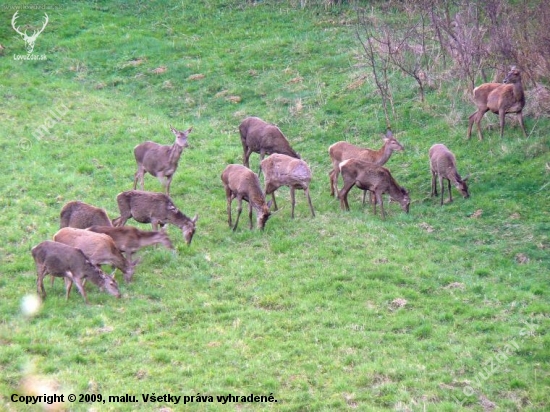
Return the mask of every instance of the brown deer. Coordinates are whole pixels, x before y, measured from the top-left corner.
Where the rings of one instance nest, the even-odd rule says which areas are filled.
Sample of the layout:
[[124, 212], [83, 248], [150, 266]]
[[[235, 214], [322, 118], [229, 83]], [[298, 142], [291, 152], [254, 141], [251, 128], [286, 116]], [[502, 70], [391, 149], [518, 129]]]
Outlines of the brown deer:
[[84, 280], [88, 279], [93, 283], [110, 294], [119, 298], [121, 296], [116, 281], [102, 271], [89, 260], [81, 250], [61, 243], [50, 241], [45, 241], [32, 248], [32, 255], [35, 262], [37, 273], [37, 292], [44, 299], [46, 294], [43, 282], [44, 277], [49, 274], [53, 277], [61, 277], [65, 279], [66, 299], [68, 300], [73, 281], [87, 304], [88, 300], [83, 284]]
[[[377, 150], [362, 148], [343, 141], [337, 142], [329, 147], [329, 154], [333, 167], [329, 175], [331, 187], [331, 196], [338, 197], [338, 179], [340, 171], [339, 163], [351, 158], [357, 158], [382, 166], [388, 161], [394, 151], [403, 151], [404, 149], [402, 145], [393, 135], [390, 129], [388, 129], [385, 137], [383, 146]], [[363, 205], [365, 202], [365, 198], [366, 190], [363, 193]]]
[[187, 245], [190, 245], [196, 229], [196, 223], [198, 219], [198, 215], [191, 219], [182, 213], [174, 204], [168, 195], [161, 193], [148, 192], [144, 191], [131, 190], [120, 193], [117, 197], [117, 201], [121, 216], [113, 220], [113, 224], [118, 227], [124, 226], [127, 220], [132, 217], [137, 221], [141, 223], [151, 223], [154, 231], [158, 231], [158, 226], [164, 227], [165, 224], [172, 224], [180, 228]]
[[449, 202], [452, 202], [451, 183], [457, 188], [464, 198], [470, 197], [466, 181], [468, 181], [468, 177], [462, 179], [457, 171], [456, 164], [456, 160], [454, 155], [444, 144], [435, 144], [429, 149], [430, 167], [432, 175], [431, 192], [431, 196], [438, 196], [437, 190], [436, 177], [439, 177], [439, 181], [441, 190], [441, 206], [444, 202], [444, 184], [443, 179], [446, 179], [448, 183]]
[[257, 228], [263, 230], [267, 221], [270, 216], [270, 210], [271, 202], [266, 203], [264, 195], [260, 186], [259, 176], [244, 166], [236, 164], [230, 164], [224, 170], [221, 177], [226, 193], [228, 220], [229, 227], [232, 227], [231, 206], [232, 200], [236, 198], [238, 202], [237, 217], [235, 224], [232, 229], [235, 231], [237, 227], [242, 210], [242, 199], [249, 203], [249, 213], [250, 229], [253, 229], [252, 218], [252, 208], [256, 209], [257, 215]]
[[[243, 165], [249, 168], [249, 158], [252, 152], [260, 153], [260, 162], [267, 155], [275, 153], [285, 154], [294, 158], [300, 159], [300, 157], [291, 147], [288, 141], [281, 131], [277, 126], [268, 123], [257, 117], [248, 117], [242, 121], [239, 128], [243, 150]], [[261, 167], [258, 174], [261, 175]]]
[[173, 246], [168, 236], [163, 230], [159, 231], [143, 231], [137, 228], [130, 226], [113, 227], [105, 226], [90, 226], [87, 230], [98, 233], [102, 233], [111, 237], [118, 249], [124, 253], [129, 261], [132, 262], [132, 255], [144, 247], [156, 244], [161, 244], [169, 249], [173, 249]]
[[295, 198], [295, 189], [303, 189], [307, 198], [312, 216], [315, 217], [315, 215], [310, 196], [309, 190], [309, 186], [311, 179], [311, 170], [305, 161], [282, 154], [275, 153], [261, 161], [261, 169], [264, 174], [266, 196], [272, 194], [272, 200], [275, 210], [278, 210], [275, 198], [275, 191], [282, 186], [289, 186], [290, 190], [292, 210], [291, 211], [291, 217], [294, 218]]
[[370, 190], [374, 195], [376, 200], [373, 204], [373, 212], [376, 216], [376, 203], [380, 204], [382, 219], [385, 219], [385, 214], [383, 206], [383, 199], [382, 194], [388, 193], [391, 199], [397, 201], [405, 212], [409, 213], [410, 199], [408, 191], [404, 188], [398, 185], [388, 169], [386, 168], [361, 159], [351, 158], [340, 163], [340, 171], [343, 178], [344, 184], [339, 193], [341, 208], [345, 210], [349, 210], [349, 205], [347, 199], [347, 194], [354, 185], [363, 190]]
[[104, 209], [98, 208], [80, 201], [71, 201], [64, 205], [60, 214], [60, 228], [69, 227], [84, 229], [94, 225], [107, 226], [112, 226], [112, 223]]
[[522, 111], [525, 105], [525, 99], [520, 70], [519, 71], [514, 65], [504, 79], [502, 83], [485, 83], [475, 88], [473, 92], [474, 102], [477, 107], [476, 112], [469, 116], [469, 122], [467, 134], [467, 138], [470, 139], [473, 125], [475, 122], [477, 128], [479, 140], [483, 139], [480, 123], [485, 113], [490, 110], [492, 112], [499, 115], [500, 131], [500, 136], [502, 139], [505, 122], [505, 117], [507, 113], [516, 113], [525, 138], [527, 135], [523, 120]]
[[176, 137], [175, 141], [173, 145], [163, 145], [150, 141], [145, 142], [138, 145], [134, 148], [134, 153], [138, 168], [135, 174], [134, 185], [134, 191], [136, 188], [139, 180], [141, 189], [144, 190], [144, 175], [146, 172], [158, 178], [162, 185], [165, 186], [165, 193], [169, 196], [170, 186], [173, 176], [176, 171], [183, 149], [188, 146], [188, 134], [192, 131], [192, 127], [185, 131], [179, 131], [171, 126], [169, 127]]
[[75, 228], [66, 227], [61, 229], [54, 235], [53, 240], [57, 242], [65, 244], [80, 249], [93, 264], [99, 266], [103, 264], [109, 264], [118, 269], [123, 273], [125, 281], [130, 282], [135, 271], [135, 267], [140, 261], [131, 262], [123, 256], [121, 252], [116, 246], [112, 238], [107, 235], [92, 232], [87, 230]]

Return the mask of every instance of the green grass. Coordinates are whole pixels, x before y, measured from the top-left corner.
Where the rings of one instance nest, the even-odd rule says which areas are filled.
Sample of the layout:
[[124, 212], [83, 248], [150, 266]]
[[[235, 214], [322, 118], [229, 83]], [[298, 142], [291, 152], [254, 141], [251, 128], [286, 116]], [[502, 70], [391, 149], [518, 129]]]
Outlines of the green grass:
[[[62, 9], [46, 10], [51, 22], [37, 40], [34, 53], [47, 54], [47, 61], [15, 61], [11, 55], [24, 53], [24, 43], [9, 26], [13, 10], [0, 8], [2, 46], [0, 147], [5, 155], [5, 171], [0, 177], [0, 224], [4, 231], [0, 248], [0, 410], [40, 410], [11, 401], [12, 393], [45, 392], [35, 379], [47, 380], [63, 394], [136, 395], [140, 403], [66, 404], [66, 410], [248, 410], [320, 411], [347, 410], [479, 411], [485, 397], [502, 410], [542, 411], [550, 408], [549, 331], [550, 125], [548, 119], [526, 119], [529, 140], [509, 120], [502, 141], [496, 128], [485, 131], [485, 141], [465, 141], [467, 117], [474, 109], [466, 99], [455, 95], [456, 84], [429, 91], [422, 105], [408, 81], [396, 75], [394, 134], [406, 148], [387, 163], [397, 181], [411, 192], [412, 204], [408, 216], [394, 202], [386, 206], [387, 220], [360, 206], [361, 192], [353, 189], [349, 197], [351, 212], [345, 213], [329, 195], [327, 146], [341, 139], [377, 149], [386, 126], [379, 99], [370, 78], [359, 88], [349, 87], [364, 71], [352, 26], [341, 23], [354, 20], [352, 8], [300, 8], [290, 2], [263, 1], [252, 6], [242, 1], [194, 2], [67, 2]], [[188, 216], [199, 214], [197, 233], [189, 248], [176, 227], [167, 228], [176, 252], [158, 248], [143, 249], [133, 284], [124, 284], [119, 274], [122, 297], [119, 301], [88, 284], [89, 306], [75, 290], [66, 302], [61, 281], [46, 285], [48, 296], [37, 315], [28, 318], [21, 313], [22, 297], [35, 292], [36, 273], [29, 249], [58, 231], [59, 212], [66, 202], [77, 199], [105, 208], [111, 217], [117, 217], [116, 194], [132, 187], [135, 168], [132, 147], [148, 139], [171, 145], [170, 124], [179, 129], [194, 126], [171, 188], [172, 200]], [[312, 170], [311, 194], [317, 217], [311, 218], [305, 196], [297, 192], [296, 218], [291, 220], [288, 188], [277, 191], [280, 210], [271, 217], [264, 232], [249, 231], [245, 212], [235, 233], [227, 226], [226, 203], [220, 175], [226, 165], [243, 160], [237, 125], [250, 114], [278, 124]], [[471, 199], [463, 199], [455, 190], [453, 203], [442, 206], [430, 197], [429, 146], [441, 141], [455, 152], [461, 174], [470, 174]], [[141, 394], [212, 395], [215, 402], [180, 404], [142, 402]], [[216, 403], [217, 395], [274, 395], [278, 403]], [[35, 130], [52, 119], [52, 110], [65, 113], [37, 140]], [[42, 10], [20, 10], [20, 20], [41, 21]], [[161, 183], [147, 174], [146, 190], [161, 191]], [[495, 117], [488, 114], [482, 123], [496, 125]], [[258, 170], [258, 155], [251, 156], [251, 168]]]

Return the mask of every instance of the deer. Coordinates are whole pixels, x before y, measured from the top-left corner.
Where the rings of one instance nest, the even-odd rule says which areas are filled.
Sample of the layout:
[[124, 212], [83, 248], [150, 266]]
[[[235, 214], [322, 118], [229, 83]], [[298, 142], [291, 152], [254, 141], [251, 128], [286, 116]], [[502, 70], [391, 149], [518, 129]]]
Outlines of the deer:
[[135, 267], [139, 262], [139, 260], [132, 262], [125, 258], [117, 247], [112, 238], [107, 235], [76, 228], [66, 227], [61, 229], [54, 235], [53, 240], [77, 248], [81, 250], [93, 264], [99, 266], [103, 264], [109, 264], [118, 269], [122, 272], [126, 283], [131, 281], [135, 271]]
[[525, 105], [525, 99], [520, 70], [513, 66], [501, 83], [486, 83], [474, 88], [473, 95], [474, 102], [477, 107], [476, 112], [469, 116], [469, 122], [467, 134], [467, 139], [471, 139], [471, 133], [474, 122], [477, 128], [479, 141], [483, 139], [480, 123], [487, 110], [499, 115], [500, 133], [500, 137], [502, 140], [505, 122], [505, 117], [507, 113], [516, 113], [519, 123], [526, 138], [528, 137], [525, 129], [522, 111]]
[[351, 158], [340, 163], [339, 168], [343, 178], [344, 184], [338, 195], [342, 209], [349, 211], [349, 205], [347, 199], [347, 194], [354, 185], [363, 190], [370, 190], [374, 195], [376, 200], [373, 204], [373, 212], [376, 216], [376, 204], [379, 203], [380, 205], [382, 219], [385, 220], [385, 215], [382, 194], [388, 193], [391, 199], [399, 203], [403, 211], [409, 214], [410, 199], [408, 191], [404, 188], [399, 186], [387, 168], [356, 158]]
[[93, 283], [110, 294], [118, 298], [121, 296], [116, 281], [91, 262], [81, 250], [64, 244], [48, 240], [41, 243], [32, 248], [31, 252], [36, 265], [37, 275], [37, 292], [44, 300], [46, 297], [46, 293], [43, 282], [44, 277], [49, 273], [53, 278], [60, 277], [65, 279], [66, 300], [68, 300], [73, 281], [87, 304], [89, 303], [84, 287], [84, 282], [87, 278]]
[[[340, 171], [339, 163], [351, 158], [357, 158], [382, 166], [388, 161], [394, 151], [403, 151], [404, 147], [393, 135], [389, 128], [383, 140], [384, 144], [380, 149], [376, 150], [366, 148], [362, 148], [343, 141], [335, 143], [329, 147], [329, 154], [333, 167], [332, 171], [329, 174], [331, 189], [331, 196], [338, 197], [338, 179]], [[366, 189], [363, 193], [363, 205], [365, 202]]]
[[42, 28], [37, 31], [34, 31], [32, 36], [28, 36], [26, 31], [22, 33], [17, 26], [16, 28], [16, 21], [18, 17], [18, 11], [16, 11], [12, 18], [12, 27], [18, 34], [22, 36], [26, 44], [26, 50], [29, 54], [33, 52], [36, 40], [43, 31], [48, 24], [49, 18], [45, 12], [45, 17], [44, 22]]
[[153, 231], [158, 231], [158, 226], [164, 227], [168, 223], [176, 226], [181, 229], [186, 243], [189, 247], [196, 229], [196, 223], [198, 219], [198, 215], [190, 218], [181, 212], [174, 204], [170, 197], [167, 194], [134, 190], [130, 190], [117, 194], [117, 201], [121, 216], [113, 220], [114, 227], [119, 227], [124, 226], [128, 219], [132, 218], [138, 222], [143, 223], [151, 223]]
[[[229, 164], [222, 173], [221, 179], [225, 189], [227, 203], [228, 223], [230, 228], [234, 231], [236, 230], [242, 210], [242, 199], [249, 203], [249, 215], [250, 229], [252, 230], [253, 226], [252, 219], [252, 209], [254, 208], [257, 213], [257, 226], [260, 230], [264, 230], [265, 225], [271, 214], [270, 209], [272, 201], [266, 203], [265, 197], [260, 186], [259, 177], [251, 170], [244, 166], [236, 164]], [[237, 218], [234, 226], [232, 226], [231, 205], [234, 198], [238, 200]]]
[[173, 145], [163, 145], [150, 141], [144, 142], [134, 147], [134, 154], [137, 164], [137, 170], [135, 174], [133, 190], [136, 189], [138, 181], [140, 181], [140, 187], [143, 192], [144, 189], [144, 175], [146, 172], [158, 178], [161, 183], [165, 188], [165, 194], [169, 195], [171, 182], [174, 174], [178, 166], [179, 161], [184, 148], [188, 147], [188, 134], [192, 131], [192, 127], [184, 131], [178, 131], [170, 125], [170, 129], [176, 137], [175, 141]]
[[117, 248], [126, 255], [127, 259], [132, 263], [132, 255], [144, 247], [157, 244], [161, 244], [169, 249], [174, 249], [172, 244], [168, 236], [163, 230], [159, 231], [143, 231], [137, 228], [130, 226], [113, 227], [107, 226], [92, 226], [87, 228], [87, 230], [97, 233], [102, 233], [110, 236], [113, 240]]
[[311, 179], [311, 171], [308, 165], [304, 160], [295, 158], [282, 154], [275, 153], [266, 158], [261, 161], [261, 169], [264, 173], [265, 187], [265, 196], [271, 194], [274, 210], [278, 210], [275, 198], [275, 191], [282, 186], [289, 186], [291, 198], [291, 217], [294, 218], [295, 200], [295, 189], [303, 189], [308, 201], [312, 216], [315, 217], [315, 215], [310, 196], [309, 190], [309, 186]]
[[71, 201], [64, 205], [60, 213], [60, 228], [69, 227], [84, 229], [94, 225], [107, 226], [112, 226], [112, 223], [105, 210], [80, 201]]
[[448, 183], [449, 202], [452, 202], [451, 182], [466, 199], [470, 196], [467, 184], [468, 177], [462, 179], [457, 171], [455, 155], [443, 144], [434, 144], [429, 150], [430, 167], [432, 175], [431, 190], [431, 196], [438, 196], [437, 189], [436, 179], [438, 176], [441, 190], [441, 201], [440, 205], [442, 206], [444, 202], [444, 184], [443, 180], [446, 179]]
[[[257, 117], [248, 117], [241, 122], [239, 129], [243, 150], [243, 165], [249, 169], [249, 158], [252, 152], [260, 153], [260, 162], [263, 160], [265, 155], [276, 153], [284, 154], [300, 160], [300, 156], [293, 150], [285, 136], [277, 126], [268, 123]], [[261, 167], [258, 173], [261, 176]]]

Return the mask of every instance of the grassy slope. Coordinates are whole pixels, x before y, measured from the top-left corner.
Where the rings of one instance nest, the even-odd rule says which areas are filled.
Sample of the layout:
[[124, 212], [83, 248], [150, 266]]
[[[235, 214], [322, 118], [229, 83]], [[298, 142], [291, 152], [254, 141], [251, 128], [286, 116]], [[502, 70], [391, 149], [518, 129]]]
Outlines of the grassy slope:
[[[0, 37], [9, 49], [2, 58], [0, 147], [7, 154], [6, 173], [0, 176], [0, 223], [2, 227], [0, 294], [0, 406], [23, 411], [8, 399], [26, 377], [40, 375], [59, 383], [65, 393], [214, 395], [274, 393], [278, 410], [332, 410], [355, 406], [365, 409], [459, 410], [481, 410], [484, 396], [505, 410], [541, 410], [548, 407], [550, 344], [548, 334], [549, 258], [548, 121], [526, 120], [532, 134], [529, 140], [520, 139], [519, 129], [508, 126], [503, 141], [491, 130], [483, 142], [463, 140], [470, 105], [458, 99], [453, 114], [445, 111], [452, 94], [432, 91], [422, 106], [404, 81], [398, 92], [394, 129], [407, 150], [387, 163], [398, 181], [410, 190], [413, 200], [410, 216], [391, 203], [386, 222], [359, 206], [360, 191], [352, 191], [350, 213], [340, 212], [338, 202], [328, 196], [328, 146], [339, 139], [378, 148], [385, 121], [369, 80], [361, 88], [348, 88], [362, 71], [356, 58], [359, 51], [351, 27], [339, 24], [354, 15], [343, 10], [295, 9], [285, 2], [248, 7], [240, 2], [143, 3], [130, 7], [113, 2], [67, 5], [66, 9], [49, 11], [50, 23], [37, 42], [36, 52], [48, 54], [45, 62], [15, 62], [10, 54], [23, 52], [22, 42], [5, 23], [0, 28]], [[133, 284], [122, 284], [123, 299], [118, 301], [90, 286], [88, 307], [76, 293], [65, 303], [61, 282], [57, 281], [39, 315], [28, 320], [20, 314], [21, 297], [35, 290], [35, 272], [29, 248], [56, 233], [61, 205], [76, 198], [105, 208], [116, 217], [116, 193], [131, 188], [135, 166], [131, 148], [145, 140], [171, 143], [170, 125], [195, 128], [172, 185], [172, 199], [188, 215], [200, 214], [197, 236], [188, 249], [175, 227], [168, 228], [178, 253], [157, 249], [145, 250]], [[246, 230], [246, 215], [237, 233], [231, 233], [226, 224], [225, 201], [219, 175], [226, 164], [242, 159], [237, 125], [248, 114], [277, 122], [313, 169], [312, 195], [317, 217], [310, 219], [306, 201], [298, 192], [297, 219], [289, 220], [288, 189], [278, 195], [281, 211], [270, 219], [264, 233]], [[456, 153], [462, 174], [470, 173], [472, 198], [441, 207], [429, 197], [428, 147], [443, 141]], [[56, 108], [68, 107], [67, 113], [40, 142], [31, 135]], [[133, 410], [120, 404], [96, 406], [96, 410]], [[158, 182], [147, 175], [146, 189], [161, 190]], [[243, 409], [270, 409], [270, 404], [242, 404]], [[220, 404], [194, 405], [197, 410], [220, 408]], [[9, 22], [12, 11], [0, 10], [2, 21]], [[397, 297], [408, 301], [401, 309], [392, 304]], [[132, 409], [150, 410], [153, 405], [141, 403]], [[517, 264], [517, 256], [529, 257], [527, 264]], [[167, 72], [155, 75], [151, 70], [163, 66]], [[73, 410], [85, 410], [91, 405], [75, 405]], [[526, 321], [534, 332], [524, 335]], [[240, 96], [240, 103], [232, 103], [229, 96]], [[470, 385], [476, 393], [466, 397]]]

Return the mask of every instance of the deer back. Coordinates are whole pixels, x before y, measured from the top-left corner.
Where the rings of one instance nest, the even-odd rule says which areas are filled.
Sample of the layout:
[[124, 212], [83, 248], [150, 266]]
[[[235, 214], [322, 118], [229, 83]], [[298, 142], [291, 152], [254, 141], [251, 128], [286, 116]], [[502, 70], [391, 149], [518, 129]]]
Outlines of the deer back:
[[65, 204], [60, 213], [60, 228], [67, 227], [71, 227], [84, 229], [93, 225], [112, 226], [111, 221], [104, 210], [80, 201], [72, 201]]
[[309, 186], [311, 179], [311, 170], [305, 161], [282, 154], [273, 154], [261, 161], [261, 168], [264, 174], [265, 186], [277, 188], [283, 186], [299, 187], [304, 189]]

